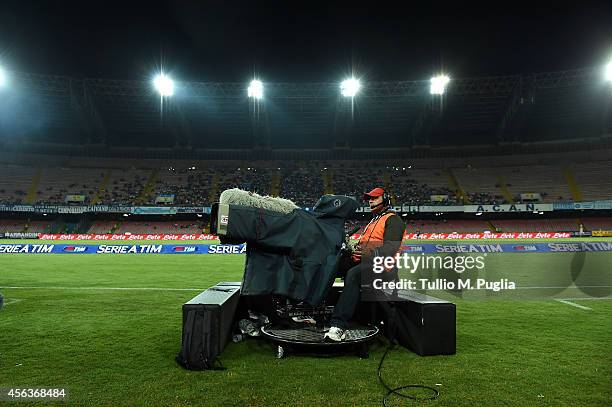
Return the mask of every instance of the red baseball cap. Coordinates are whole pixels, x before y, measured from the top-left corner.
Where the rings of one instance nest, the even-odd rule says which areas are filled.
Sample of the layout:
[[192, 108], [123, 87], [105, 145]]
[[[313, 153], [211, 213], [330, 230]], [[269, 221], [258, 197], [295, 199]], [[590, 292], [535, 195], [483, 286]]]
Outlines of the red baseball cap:
[[363, 198], [364, 200], [368, 200], [370, 198], [374, 198], [382, 196], [385, 194], [385, 190], [383, 188], [377, 187], [370, 191], [371, 192], [364, 193]]

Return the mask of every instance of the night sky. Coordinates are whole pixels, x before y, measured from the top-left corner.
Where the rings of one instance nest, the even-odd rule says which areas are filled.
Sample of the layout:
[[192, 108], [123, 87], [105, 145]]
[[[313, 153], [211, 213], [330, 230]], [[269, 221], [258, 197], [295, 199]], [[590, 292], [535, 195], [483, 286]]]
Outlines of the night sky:
[[578, 68], [604, 64], [612, 55], [612, 2], [581, 6], [522, 4], [503, 1], [506, 10], [499, 10], [500, 2], [492, 2], [488, 12], [485, 5], [471, 9], [463, 4], [450, 8], [437, 5], [428, 10], [416, 10], [409, 1], [397, 3], [370, 2], [363, 6], [353, 3], [329, 5], [301, 1], [267, 2], [180, 2], [182, 6], [172, 4], [151, 6], [144, 2], [137, 5], [132, 1], [70, 4], [63, 2], [48, 2], [37, 5], [24, 1], [11, 3], [4, 1], [0, 7], [0, 64], [11, 70], [92, 78], [147, 79], [160, 63], [177, 78], [210, 82], [247, 82], [255, 73], [267, 82], [338, 81], [353, 69], [362, 79], [374, 81], [428, 79], [433, 72], [444, 70], [456, 78], [465, 77], [514, 74]]

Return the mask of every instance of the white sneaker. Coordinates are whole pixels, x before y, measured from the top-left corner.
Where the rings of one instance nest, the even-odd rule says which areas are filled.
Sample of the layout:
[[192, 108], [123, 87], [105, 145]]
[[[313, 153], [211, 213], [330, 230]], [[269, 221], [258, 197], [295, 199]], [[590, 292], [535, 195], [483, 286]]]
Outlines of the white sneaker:
[[292, 317], [292, 320], [297, 323], [305, 323], [309, 324], [314, 325], [316, 324], [316, 320], [314, 318], [307, 316], [295, 316], [297, 317]]
[[346, 335], [346, 331], [338, 327], [331, 327], [328, 332], [324, 335], [324, 340], [327, 338], [337, 342], [343, 341]]

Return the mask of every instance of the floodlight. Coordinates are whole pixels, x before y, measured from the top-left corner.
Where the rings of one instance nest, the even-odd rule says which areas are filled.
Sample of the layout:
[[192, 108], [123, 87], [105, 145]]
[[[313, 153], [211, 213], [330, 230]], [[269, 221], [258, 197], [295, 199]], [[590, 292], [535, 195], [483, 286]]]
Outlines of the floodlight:
[[250, 82], [250, 84], [248, 88], [248, 96], [252, 98], [258, 99], [262, 99], [263, 95], [263, 83], [259, 80], [255, 79]]
[[612, 83], [612, 61], [610, 61], [607, 65], [605, 71], [605, 77], [607, 81], [611, 81]]
[[342, 96], [347, 97], [353, 97], [357, 94], [361, 87], [360, 81], [359, 80], [354, 78], [350, 78], [343, 81], [340, 86]]
[[4, 70], [0, 66], [0, 86], [4, 86], [6, 82], [6, 78]]
[[433, 77], [431, 78], [431, 82], [430, 93], [433, 94], [441, 95], [445, 93], [445, 89], [446, 85], [450, 82], [450, 78], [448, 76], [444, 75], [438, 75], [440, 76]]
[[174, 85], [173, 80], [166, 75], [162, 71], [162, 73], [156, 76], [154, 80], [154, 85], [156, 89], [162, 97], [172, 96], [174, 92]]

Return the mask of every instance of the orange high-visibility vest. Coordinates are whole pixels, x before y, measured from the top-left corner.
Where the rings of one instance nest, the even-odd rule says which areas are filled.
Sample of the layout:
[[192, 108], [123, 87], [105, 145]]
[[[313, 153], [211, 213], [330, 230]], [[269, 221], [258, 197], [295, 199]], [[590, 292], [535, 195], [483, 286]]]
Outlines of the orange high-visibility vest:
[[388, 213], [383, 215], [379, 218], [375, 220], [373, 219], [367, 226], [363, 234], [360, 239], [359, 243], [362, 247], [362, 251], [364, 249], [363, 245], [370, 245], [370, 243], [374, 243], [375, 246], [379, 246], [383, 243], [385, 226], [387, 219], [395, 213]]
[[[387, 219], [391, 216], [395, 215], [395, 213], [391, 212], [385, 214], [378, 218], [374, 218], [367, 226], [359, 241], [359, 246], [362, 252], [362, 256], [367, 254], [383, 244], [384, 240], [384, 232]], [[355, 262], [359, 262], [361, 259], [355, 256], [352, 257]]]

